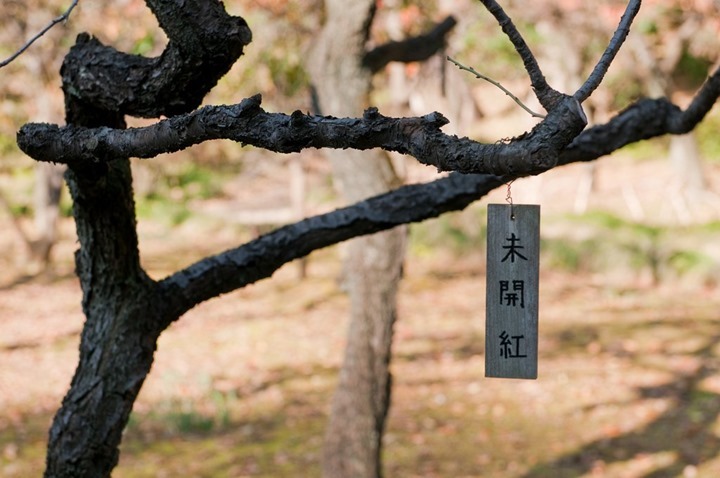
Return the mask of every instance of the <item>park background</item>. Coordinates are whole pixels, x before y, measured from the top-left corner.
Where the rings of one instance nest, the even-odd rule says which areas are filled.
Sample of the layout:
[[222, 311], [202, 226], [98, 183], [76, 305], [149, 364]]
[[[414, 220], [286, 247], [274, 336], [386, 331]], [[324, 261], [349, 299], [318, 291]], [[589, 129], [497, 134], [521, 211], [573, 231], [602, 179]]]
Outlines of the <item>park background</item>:
[[[396, 328], [393, 359], [394, 391], [383, 451], [386, 476], [610, 477], [713, 476], [720, 475], [720, 336], [718, 283], [720, 279], [719, 116], [717, 106], [692, 136], [639, 143], [589, 165], [572, 165], [512, 184], [513, 201], [542, 204], [542, 234], [539, 380], [523, 381], [484, 379], [484, 244], [486, 203], [505, 201], [505, 188], [460, 212], [412, 226]], [[271, 278], [197, 307], [161, 336], [156, 362], [138, 400], [125, 436], [116, 476], [316, 476], [329, 405], [345, 343], [349, 310], [342, 283], [342, 245], [311, 254], [304, 268], [290, 263]], [[73, 272], [73, 252], [77, 247], [67, 191], [62, 191], [48, 261], [40, 248], [48, 223], [38, 179], [54, 174], [17, 151], [14, 132], [28, 120], [62, 123], [63, 103], [58, 72], [62, 57], [80, 31], [88, 31], [123, 50], [149, 55], [162, 51], [164, 39], [142, 1], [120, 0], [104, 4], [81, 2], [68, 23], [55, 29], [0, 74], [0, 476], [38, 476], [43, 468], [47, 429], [74, 372], [82, 320], [80, 289]], [[251, 238], [289, 217], [319, 213], [342, 205], [321, 152], [281, 156], [227, 142], [211, 142], [177, 154], [133, 162], [143, 264], [155, 278]], [[667, 95], [684, 105], [719, 58], [720, 14], [715, 1], [646, 1], [628, 41], [587, 110], [591, 121], [600, 123], [638, 97]], [[227, 0], [228, 11], [245, 16], [255, 36], [245, 55], [207, 98], [205, 104], [234, 103], [259, 91], [268, 112], [312, 109], [304, 56], [323, 19], [321, 1]], [[498, 89], [456, 69], [439, 55], [424, 64], [392, 65], [377, 75], [373, 102], [386, 115], [419, 115], [438, 110], [451, 119], [448, 130], [489, 142], [520, 134], [535, 123]], [[526, 36], [554, 87], [571, 92], [605, 46], [623, 7], [622, 2], [514, 1], [505, 6]], [[444, 52], [497, 80], [523, 99], [531, 97], [522, 66], [494, 21], [476, 1], [383, 1], [372, 37], [377, 43], [418, 33], [451, 12], [459, 19]], [[66, 7], [63, 1], [4, 1], [0, 21], [0, 50], [4, 58]], [[398, 156], [396, 166], [410, 183], [436, 178], [437, 172]]]

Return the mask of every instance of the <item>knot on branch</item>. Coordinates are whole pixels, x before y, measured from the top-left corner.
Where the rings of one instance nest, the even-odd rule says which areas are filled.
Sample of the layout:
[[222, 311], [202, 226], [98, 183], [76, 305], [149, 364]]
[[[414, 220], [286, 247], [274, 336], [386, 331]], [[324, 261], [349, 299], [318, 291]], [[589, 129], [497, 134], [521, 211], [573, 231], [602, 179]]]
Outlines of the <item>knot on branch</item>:
[[[244, 99], [238, 104], [227, 107], [223, 107], [219, 109], [215, 107], [206, 107], [201, 110], [206, 110], [213, 119], [208, 124], [208, 126], [213, 125], [212, 121], [218, 121], [218, 117], [224, 115], [235, 120], [252, 118], [263, 111], [261, 107], [262, 97], [259, 93], [254, 96]], [[221, 123], [217, 123], [217, 126], [224, 128], [229, 128], [233, 126], [235, 121], [229, 119]]]
[[450, 121], [443, 115], [439, 112], [433, 112], [422, 117], [423, 120], [433, 126], [439, 129], [443, 126], [447, 125]]
[[300, 127], [303, 123], [305, 119], [305, 115], [299, 110], [294, 110], [290, 117], [290, 125], [292, 128], [296, 128]]
[[382, 117], [382, 114], [381, 116], [377, 107], [369, 107], [364, 111], [363, 115], [363, 119], [367, 121], [371, 121], [376, 120]]
[[261, 94], [257, 94], [247, 98], [243, 99], [239, 104], [240, 110], [243, 114], [251, 112], [256, 112], [261, 110], [262, 96]]

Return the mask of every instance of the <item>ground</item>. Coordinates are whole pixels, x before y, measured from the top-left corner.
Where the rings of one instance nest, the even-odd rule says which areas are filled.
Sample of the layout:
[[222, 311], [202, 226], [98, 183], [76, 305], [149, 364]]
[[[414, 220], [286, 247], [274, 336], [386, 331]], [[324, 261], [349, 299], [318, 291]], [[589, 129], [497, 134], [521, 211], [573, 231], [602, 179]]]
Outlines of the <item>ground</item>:
[[[691, 230], [658, 225], [642, 228], [609, 212], [568, 217], [580, 168], [512, 186], [516, 202], [533, 190], [543, 190], [544, 252], [541, 269], [539, 378], [535, 382], [484, 378], [484, 251], [480, 233], [473, 235], [471, 224], [481, 223], [485, 201], [465, 212], [415, 229], [401, 290], [392, 369], [394, 377], [393, 399], [385, 438], [384, 461], [387, 477], [720, 477], [720, 324], [714, 252], [708, 248], [693, 273], [683, 276], [665, 264], [718, 234], [713, 218]], [[304, 281], [293, 263], [283, 267], [274, 277], [195, 308], [161, 336], [155, 364], [138, 400], [123, 441], [116, 477], [169, 477], [318, 476], [322, 436], [345, 339], [348, 303], [338, 282], [341, 247], [313, 253]], [[53, 274], [27, 279], [5, 262], [0, 305], [0, 477], [40, 476], [42, 472], [47, 429], [72, 376], [82, 321], [79, 286], [72, 273], [72, 222], [64, 221]], [[209, 253], [234, 245], [249, 234], [245, 228], [192, 217], [176, 228], [140, 218], [140, 235], [145, 267], [158, 278]], [[638, 179], [632, 183], [649, 215], [657, 208], [673, 211], [672, 203], [642, 195], [646, 181], [671, 181], [650, 162], [630, 162]], [[628, 186], [605, 179], [606, 169], [599, 171], [596, 201], [618, 211], [631, 206], [619, 191]], [[579, 257], [591, 246], [613, 266]], [[627, 163], [607, 163], [615, 173]], [[5, 233], [3, 250], [14, 250]]]

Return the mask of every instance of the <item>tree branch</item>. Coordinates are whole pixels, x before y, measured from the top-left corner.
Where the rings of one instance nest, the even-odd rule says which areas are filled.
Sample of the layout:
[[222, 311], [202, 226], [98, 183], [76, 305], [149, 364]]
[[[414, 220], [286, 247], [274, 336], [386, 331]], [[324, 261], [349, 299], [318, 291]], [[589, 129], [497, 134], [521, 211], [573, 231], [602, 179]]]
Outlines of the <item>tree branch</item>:
[[67, 21], [74, 8], [78, 5], [78, 0], [73, 0], [70, 6], [59, 16], [55, 18], [37, 34], [30, 39], [19, 49], [8, 58], [0, 62], [0, 68], [5, 67], [21, 55], [36, 41], [47, 33], [52, 28], [59, 23]]
[[683, 114], [682, 110], [663, 97], [659, 99], [644, 99], [635, 103], [611, 119], [608, 123], [589, 128], [576, 138], [561, 154], [558, 164], [562, 165], [578, 161], [590, 161], [613, 152], [629, 144], [667, 134], [675, 134], [680, 133], [672, 126]]
[[[454, 173], [430, 183], [406, 186], [335, 211], [310, 218], [276, 230], [242, 246], [202, 260], [170, 276], [160, 283], [177, 307], [178, 316], [203, 301], [270, 276], [283, 264], [305, 256], [315, 250], [361, 235], [373, 233], [406, 223], [422, 221], [450, 211], [459, 210], [515, 177], [477, 174], [466, 175]], [[610, 153], [628, 144], [669, 133], [682, 134], [696, 125], [720, 95], [720, 73], [716, 72], [699, 91], [689, 110], [683, 111], [665, 99], [641, 100], [619, 114], [606, 124], [594, 127], [580, 133], [571, 144], [560, 153], [558, 165], [564, 165], [579, 161], [590, 161]], [[691, 119], [686, 114], [692, 109]]]
[[405, 186], [344, 208], [309, 218], [294, 224], [280, 228], [244, 245], [201, 260], [161, 281], [160, 285], [166, 292], [169, 302], [178, 308], [175, 315], [179, 316], [201, 302], [271, 276], [283, 264], [305, 256], [315, 250], [332, 245], [351, 238], [384, 230], [403, 224], [420, 221], [441, 215], [445, 212], [462, 209], [491, 190], [503, 184], [503, 179], [489, 175], [465, 175], [455, 173], [430, 183]]
[[549, 86], [539, 66], [535, 57], [510, 18], [495, 0], [480, 0], [487, 9], [496, 19], [504, 32], [510, 40], [523, 61], [526, 70], [530, 78], [533, 89], [541, 105], [548, 111], [552, 109], [557, 101], [559, 101], [561, 94]]
[[593, 127], [584, 131], [560, 154], [559, 165], [577, 161], [590, 161], [635, 142], [667, 134], [684, 134], [694, 129], [712, 108], [720, 95], [720, 66], [706, 81], [695, 96], [689, 107], [684, 111], [665, 98], [640, 100], [624, 110], [606, 124]]
[[146, 117], [170, 116], [190, 111], [198, 106], [205, 95], [230, 68], [242, 54], [244, 46], [251, 42], [251, 33], [244, 19], [228, 15], [219, 0], [146, 0], [170, 41], [160, 57], [150, 58], [122, 53], [82, 33], [65, 58], [61, 71], [66, 102], [67, 122], [83, 124], [84, 120], [79, 115], [97, 115], [99, 110], [120, 117], [127, 115]]
[[71, 125], [61, 127], [45, 124], [28, 124], [22, 127], [17, 136], [19, 147], [36, 160], [63, 163], [72, 166], [89, 165], [126, 157], [153, 157], [163, 152], [173, 152], [207, 140], [223, 138], [281, 153], [297, 152], [306, 148], [350, 148], [362, 150], [376, 148], [408, 154], [425, 164], [434, 166], [443, 171], [519, 176], [537, 174], [556, 165], [559, 152], [579, 134], [587, 123], [577, 100], [567, 97], [528, 133], [507, 143], [485, 144], [444, 134], [439, 129], [448, 122], [441, 114], [435, 113], [419, 118], [389, 118], [381, 115], [373, 108], [367, 110], [362, 118], [338, 118], [306, 115], [298, 111], [289, 116], [281, 113], [267, 113], [260, 106], [260, 96], [258, 95], [233, 106], [208, 106], [187, 115], [179, 115], [148, 127], [123, 130], [107, 128], [88, 129]]
[[405, 63], [425, 60], [433, 55], [443, 47], [445, 43], [445, 39], [447, 35], [457, 23], [454, 17], [448, 16], [446, 19], [439, 23], [430, 31], [421, 35], [401, 41], [393, 41], [379, 46], [367, 52], [363, 59], [363, 65], [374, 73], [380, 70], [391, 62], [405, 62]]
[[680, 116], [675, 118], [673, 125], [673, 132], [677, 134], [682, 134], [691, 131], [705, 116], [712, 108], [720, 94], [720, 65], [712, 75], [708, 77], [686, 110]]
[[592, 72], [586, 81], [577, 91], [573, 96], [582, 103], [586, 100], [599, 85], [604, 77], [610, 65], [614, 59], [629, 33], [630, 27], [641, 6], [641, 0], [631, 0], [622, 16], [618, 26], [605, 51]]
[[177, 151], [210, 139], [224, 138], [282, 153], [296, 152], [306, 148], [345, 148], [364, 149], [379, 148], [411, 155], [421, 162], [446, 171], [516, 177], [537, 173], [568, 161], [592, 160], [633, 142], [666, 134], [681, 134], [692, 130], [710, 110], [720, 94], [720, 68], [703, 85], [685, 112], [665, 99], [638, 101], [605, 124], [583, 131], [585, 121], [577, 100], [569, 96], [530, 132], [507, 143], [485, 144], [444, 134], [439, 129], [448, 121], [437, 112], [420, 118], [390, 118], [380, 115], [375, 108], [367, 110], [363, 118], [339, 118], [306, 115], [297, 111], [291, 115], [265, 112], [260, 106], [260, 96], [255, 96], [233, 106], [208, 106], [189, 114], [177, 116], [147, 127], [122, 130], [107, 128], [88, 129], [71, 125], [63, 127], [46, 124], [27, 124], [18, 131], [18, 146], [38, 161], [57, 162], [75, 166], [129, 157], [151, 158], [161, 153]]

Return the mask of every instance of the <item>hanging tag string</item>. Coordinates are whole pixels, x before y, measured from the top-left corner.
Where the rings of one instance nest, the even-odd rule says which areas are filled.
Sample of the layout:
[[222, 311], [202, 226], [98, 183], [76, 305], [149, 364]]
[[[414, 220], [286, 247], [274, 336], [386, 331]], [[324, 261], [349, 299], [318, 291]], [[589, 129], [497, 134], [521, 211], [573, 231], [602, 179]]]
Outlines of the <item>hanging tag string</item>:
[[511, 186], [514, 181], [515, 180], [512, 180], [507, 183], [507, 188], [506, 201], [510, 206], [510, 219], [513, 220], [515, 219], [514, 208], [512, 196], [511, 191]]

